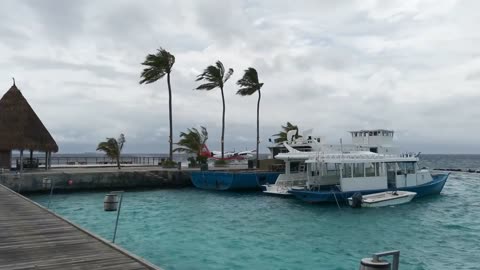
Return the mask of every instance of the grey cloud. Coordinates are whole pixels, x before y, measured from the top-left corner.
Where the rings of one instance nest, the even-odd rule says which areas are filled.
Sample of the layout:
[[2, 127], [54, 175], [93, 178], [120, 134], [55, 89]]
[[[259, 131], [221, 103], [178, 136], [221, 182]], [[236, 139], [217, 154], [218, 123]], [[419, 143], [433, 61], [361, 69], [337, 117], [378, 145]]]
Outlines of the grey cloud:
[[80, 64], [61, 61], [50, 58], [27, 57], [23, 56], [15, 56], [10, 58], [10, 61], [19, 65], [33, 69], [46, 70], [59, 70], [82, 71], [87, 71], [99, 76], [112, 79], [123, 79], [128, 78], [132, 79], [137, 76], [136, 74], [120, 71], [116, 67], [112, 66], [105, 65], [91, 64]]
[[480, 80], [480, 71], [475, 71], [477, 72], [472, 72], [468, 74], [467, 75], [465, 78], [467, 80], [473, 81], [478, 80]]
[[[204, 125], [209, 128], [211, 149], [219, 149], [221, 103], [219, 91], [203, 92], [191, 90], [196, 86], [195, 75], [218, 58], [236, 71], [226, 88], [227, 116], [226, 137], [227, 149], [254, 147], [256, 97], [236, 97], [236, 81], [247, 66], [255, 67], [265, 85], [262, 90], [261, 119], [262, 152], [266, 151], [267, 139], [287, 121], [292, 121], [305, 128], [314, 128], [333, 142], [348, 135], [343, 131], [355, 128], [391, 128], [399, 130], [402, 146], [434, 150], [451, 137], [474, 144], [477, 139], [471, 135], [479, 132], [474, 121], [480, 117], [475, 87], [478, 77], [478, 64], [472, 55], [479, 55], [477, 43], [480, 37], [471, 27], [480, 22], [474, 11], [478, 9], [474, 2], [463, 2], [460, 10], [456, 5], [451, 11], [428, 16], [423, 14], [434, 10], [428, 6], [439, 4], [424, 2], [415, 12], [400, 8], [353, 1], [238, 1], [144, 1], [137, 3], [126, 1], [3, 1], [0, 12], [6, 23], [0, 26], [2, 52], [0, 72], [28, 78], [24, 91], [44, 122], [59, 139], [61, 151], [91, 151], [99, 139], [122, 132], [127, 135], [129, 152], [143, 151], [162, 152], [168, 148], [164, 130], [168, 125], [168, 96], [165, 79], [151, 85], [139, 85], [138, 81], [145, 55], [162, 46], [176, 55], [176, 61], [172, 75], [174, 123], [174, 135], [192, 126]], [[11, 85], [9, 76], [4, 81], [4, 85]], [[16, 11], [13, 18], [10, 10]]]
[[86, 1], [72, 1], [50, 0], [35, 1], [35, 0], [24, 1], [24, 3], [30, 7], [37, 18], [37, 22], [41, 24], [42, 28], [49, 38], [53, 39], [54, 41], [67, 42], [70, 38], [75, 37], [82, 33], [84, 29]]
[[110, 83], [95, 83], [79, 81], [65, 81], [63, 84], [67, 86], [71, 86], [85, 88], [116, 88], [117, 86], [116, 84]]

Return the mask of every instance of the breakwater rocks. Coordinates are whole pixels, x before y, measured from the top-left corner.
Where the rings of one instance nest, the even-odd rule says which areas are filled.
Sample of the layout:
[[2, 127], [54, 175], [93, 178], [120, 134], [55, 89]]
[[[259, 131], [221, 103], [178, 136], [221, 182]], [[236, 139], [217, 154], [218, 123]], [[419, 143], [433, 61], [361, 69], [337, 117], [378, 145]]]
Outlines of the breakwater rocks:
[[0, 175], [0, 183], [17, 192], [48, 192], [53, 183], [55, 190], [72, 191], [81, 190], [110, 189], [108, 190], [121, 189], [146, 188], [177, 188], [191, 186], [190, 173], [187, 171], [169, 170], [111, 171], [90, 171], [87, 168], [83, 171], [71, 172], [46, 172], [26, 173], [22, 175], [16, 174], [4, 174]]
[[452, 168], [435, 168], [434, 170], [442, 171], [457, 172], [475, 173], [480, 173], [480, 170], [476, 169], [468, 169]]

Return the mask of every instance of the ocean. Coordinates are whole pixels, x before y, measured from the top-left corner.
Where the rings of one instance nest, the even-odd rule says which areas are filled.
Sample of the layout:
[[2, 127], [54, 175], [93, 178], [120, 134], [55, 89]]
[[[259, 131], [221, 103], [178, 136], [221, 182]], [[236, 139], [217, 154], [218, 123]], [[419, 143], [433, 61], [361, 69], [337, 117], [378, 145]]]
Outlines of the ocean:
[[[480, 261], [480, 201], [477, 193], [480, 183], [480, 173], [467, 173], [453, 172], [440, 195], [417, 199], [408, 204], [391, 207], [372, 209], [354, 209], [344, 206], [339, 210], [335, 204], [311, 205], [294, 199], [266, 196], [260, 192], [219, 192], [200, 190], [194, 188], [143, 190], [127, 191], [125, 195], [117, 235], [117, 244], [165, 269], [341, 269], [358, 269], [361, 258], [370, 257], [372, 253], [397, 249], [401, 251], [400, 270], [445, 269], [479, 269]], [[112, 238], [116, 213], [102, 211], [105, 192], [79, 192], [66, 194], [54, 194], [51, 206], [54, 211], [81, 226], [107, 239]], [[474, 169], [479, 167], [480, 155], [422, 155], [422, 166], [431, 167]], [[32, 199], [44, 205], [48, 202], [48, 195], [30, 195]]]

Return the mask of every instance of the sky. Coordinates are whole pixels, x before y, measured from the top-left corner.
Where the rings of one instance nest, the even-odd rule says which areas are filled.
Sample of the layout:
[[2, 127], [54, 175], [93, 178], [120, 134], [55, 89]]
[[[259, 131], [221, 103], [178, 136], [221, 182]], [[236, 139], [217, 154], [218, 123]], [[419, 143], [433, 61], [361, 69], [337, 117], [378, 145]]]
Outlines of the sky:
[[61, 153], [94, 152], [99, 141], [124, 133], [126, 138], [125, 153], [164, 153], [168, 151], [168, 92], [165, 78], [149, 85], [139, 85], [143, 59], [161, 46], [176, 56], [176, 61], [172, 71], [173, 119], [174, 141], [178, 141], [180, 132], [192, 127], [206, 126], [209, 133], [208, 145], [211, 150], [220, 149], [222, 105], [220, 90], [196, 91], [196, 76], [218, 60], [236, 71], [225, 85], [226, 115], [225, 150], [255, 149], [257, 95], [243, 97], [235, 94], [238, 89], [236, 83], [248, 67], [255, 67], [263, 84], [260, 112], [260, 152], [267, 152], [268, 140], [288, 121], [298, 125], [301, 130], [313, 128], [315, 134], [324, 136], [333, 143], [350, 141], [349, 130], [381, 128], [396, 130], [395, 141], [404, 151], [421, 151], [425, 153], [479, 153], [480, 113], [480, 15], [480, 1], [431, 0], [425, 1], [346, 1], [230, 0], [212, 1], [158, 0], [154, 1], [92, 0], [67, 1], [57, 0], [2, 0], [0, 4], [0, 89], [8, 90], [12, 84], [11, 77], [15, 77], [17, 85], [59, 145]]

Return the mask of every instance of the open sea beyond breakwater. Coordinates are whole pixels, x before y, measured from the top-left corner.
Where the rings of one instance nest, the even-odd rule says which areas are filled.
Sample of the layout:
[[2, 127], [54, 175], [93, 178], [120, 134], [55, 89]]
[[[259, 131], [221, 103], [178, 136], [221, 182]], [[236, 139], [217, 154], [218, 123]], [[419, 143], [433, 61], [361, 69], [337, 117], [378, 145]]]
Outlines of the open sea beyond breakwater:
[[[334, 205], [311, 205], [296, 200], [266, 196], [258, 192], [216, 192], [194, 189], [131, 191], [125, 193], [117, 236], [116, 243], [130, 251], [166, 269], [350, 269], [357, 269], [361, 258], [368, 257], [375, 252], [397, 249], [401, 251], [401, 269], [479, 269], [480, 261], [480, 202], [477, 191], [480, 183], [480, 174], [452, 173], [441, 195], [418, 199], [406, 205], [374, 209], [351, 209], [345, 206], [340, 210]], [[54, 211], [106, 239], [112, 238], [116, 212], [103, 212], [103, 199], [106, 192], [82, 192], [54, 195], [52, 205]], [[46, 205], [49, 195], [30, 195], [32, 199]], [[437, 159], [427, 158], [433, 167], [439, 163]], [[450, 167], [455, 167], [455, 156], [451, 156]], [[463, 166], [467, 168], [475, 165], [476, 159]], [[442, 156], [438, 159], [444, 162], [448, 157]]]

